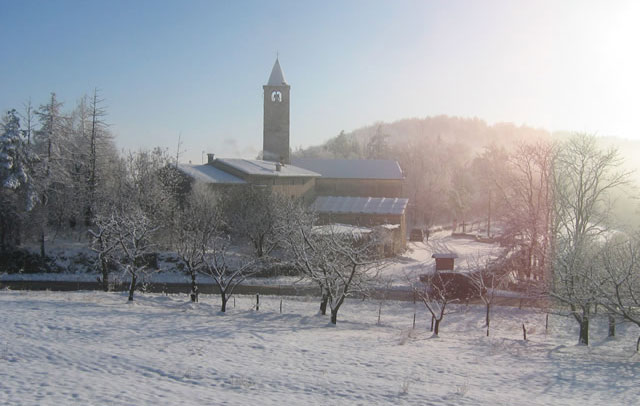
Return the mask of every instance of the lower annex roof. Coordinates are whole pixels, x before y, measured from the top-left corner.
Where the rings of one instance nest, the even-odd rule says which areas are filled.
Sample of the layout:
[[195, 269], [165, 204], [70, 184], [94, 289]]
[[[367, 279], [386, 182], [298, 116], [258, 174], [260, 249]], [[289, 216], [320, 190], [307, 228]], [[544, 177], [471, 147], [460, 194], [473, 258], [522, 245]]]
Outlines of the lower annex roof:
[[312, 206], [318, 213], [342, 213], [346, 214], [348, 213], [400, 215], [404, 214], [408, 203], [408, 198], [402, 198], [352, 197], [339, 196], [318, 196]]

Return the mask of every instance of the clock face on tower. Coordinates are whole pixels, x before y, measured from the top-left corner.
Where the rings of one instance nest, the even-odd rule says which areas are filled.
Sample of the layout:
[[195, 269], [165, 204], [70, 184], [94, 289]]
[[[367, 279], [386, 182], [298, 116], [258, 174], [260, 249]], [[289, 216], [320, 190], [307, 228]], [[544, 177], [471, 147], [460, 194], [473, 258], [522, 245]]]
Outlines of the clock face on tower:
[[282, 100], [282, 93], [279, 91], [276, 90], [271, 93], [271, 100], [274, 102], [281, 102]]

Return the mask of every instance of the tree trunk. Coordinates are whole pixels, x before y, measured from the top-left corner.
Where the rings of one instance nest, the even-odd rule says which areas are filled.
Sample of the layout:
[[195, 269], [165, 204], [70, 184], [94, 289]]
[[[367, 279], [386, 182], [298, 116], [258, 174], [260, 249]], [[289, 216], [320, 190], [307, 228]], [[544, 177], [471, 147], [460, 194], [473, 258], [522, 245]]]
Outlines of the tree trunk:
[[615, 337], [615, 331], [616, 327], [615, 322], [615, 317], [611, 314], [609, 314], [608, 317], [608, 337]]
[[489, 303], [487, 303], [486, 308], [486, 324], [487, 330], [490, 324], [490, 310], [491, 304]]
[[440, 335], [439, 334], [439, 327], [441, 320], [442, 319], [436, 318], [435, 320], [433, 334], [436, 336]]
[[5, 230], [6, 230], [4, 221], [2, 221], [0, 225], [0, 252], [5, 252], [6, 248], [5, 237], [6, 233]]
[[588, 347], [589, 343], [589, 311], [584, 309], [583, 314], [583, 315], [579, 323], [580, 325], [579, 340], [579, 344], [587, 345]]
[[15, 247], [19, 247], [21, 244], [21, 227], [20, 229], [21, 224], [19, 220], [15, 222], [14, 241], [14, 245]]
[[221, 312], [226, 312], [226, 307], [228, 299], [226, 294], [227, 293], [221, 290], [221, 300], [222, 298]]
[[128, 301], [133, 301], [133, 298], [137, 279], [135, 274], [132, 274], [131, 278], [131, 282], [130, 286], [129, 293]]
[[488, 209], [487, 228], [487, 238], [490, 238], [491, 236], [491, 191], [489, 188], [488, 199]]
[[195, 272], [191, 271], [191, 292], [190, 296], [191, 298], [191, 302], [198, 302], [198, 286], [196, 280], [196, 276]]
[[331, 323], [335, 325], [337, 324], [337, 316], [338, 310], [337, 308], [335, 309], [331, 309]]
[[322, 315], [326, 315], [326, 311], [328, 302], [328, 295], [326, 292], [322, 292], [322, 297], [320, 305], [320, 314]]
[[101, 264], [102, 276], [102, 288], [104, 292], [108, 292], [109, 288], [109, 276], [108, 265], [106, 260], [102, 255], [100, 259]]
[[40, 242], [40, 255], [43, 261], [44, 261], [46, 255], [45, 248], [45, 233], [44, 229], [41, 229]]

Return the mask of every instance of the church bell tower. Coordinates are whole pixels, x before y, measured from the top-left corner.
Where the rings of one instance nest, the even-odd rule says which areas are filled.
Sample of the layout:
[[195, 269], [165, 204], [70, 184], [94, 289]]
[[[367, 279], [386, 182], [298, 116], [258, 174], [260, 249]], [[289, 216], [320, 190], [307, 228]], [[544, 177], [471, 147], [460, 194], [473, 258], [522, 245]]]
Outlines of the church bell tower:
[[264, 112], [263, 135], [263, 159], [269, 161], [282, 162], [286, 164], [290, 164], [290, 87], [286, 82], [278, 58], [276, 60], [267, 84], [263, 86], [264, 94]]

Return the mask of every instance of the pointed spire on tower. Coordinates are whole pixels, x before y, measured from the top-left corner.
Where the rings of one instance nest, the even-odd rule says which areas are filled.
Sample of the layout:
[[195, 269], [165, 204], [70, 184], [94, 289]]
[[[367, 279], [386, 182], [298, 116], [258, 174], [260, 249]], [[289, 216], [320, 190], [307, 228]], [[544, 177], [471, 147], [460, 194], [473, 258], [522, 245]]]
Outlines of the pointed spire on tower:
[[277, 57], [271, 73], [268, 81], [267, 85], [272, 86], [276, 86], [287, 85], [281, 66], [280, 66], [278, 57]]

